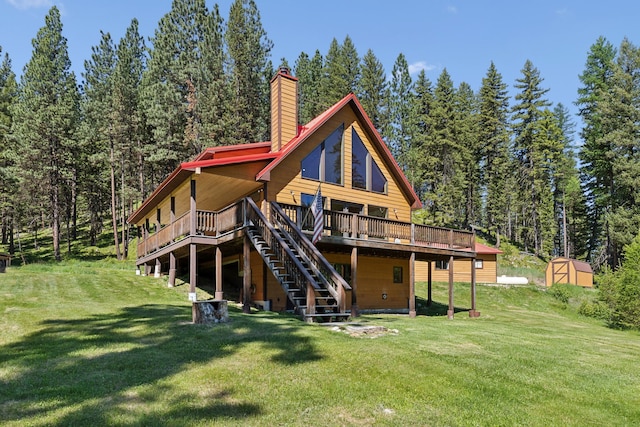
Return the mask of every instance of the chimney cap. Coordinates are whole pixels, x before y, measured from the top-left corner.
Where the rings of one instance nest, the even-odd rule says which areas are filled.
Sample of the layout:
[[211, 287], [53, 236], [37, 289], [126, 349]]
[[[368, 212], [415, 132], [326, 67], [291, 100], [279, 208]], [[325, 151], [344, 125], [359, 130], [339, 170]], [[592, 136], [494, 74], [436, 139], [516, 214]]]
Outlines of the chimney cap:
[[279, 67], [278, 72], [283, 74], [290, 75], [290, 71], [289, 67], [283, 65]]

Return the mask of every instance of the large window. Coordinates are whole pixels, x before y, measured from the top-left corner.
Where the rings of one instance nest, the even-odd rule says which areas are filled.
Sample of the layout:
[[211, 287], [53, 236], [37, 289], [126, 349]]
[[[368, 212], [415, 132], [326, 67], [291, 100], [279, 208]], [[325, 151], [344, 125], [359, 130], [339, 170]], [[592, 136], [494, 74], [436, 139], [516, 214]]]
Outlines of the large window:
[[330, 183], [343, 185], [343, 137], [344, 125], [340, 125], [335, 131], [302, 160], [301, 166], [302, 172], [302, 177]]
[[356, 131], [354, 127], [352, 130], [352, 187], [380, 193], [387, 193], [387, 181], [379, 167], [374, 160]]

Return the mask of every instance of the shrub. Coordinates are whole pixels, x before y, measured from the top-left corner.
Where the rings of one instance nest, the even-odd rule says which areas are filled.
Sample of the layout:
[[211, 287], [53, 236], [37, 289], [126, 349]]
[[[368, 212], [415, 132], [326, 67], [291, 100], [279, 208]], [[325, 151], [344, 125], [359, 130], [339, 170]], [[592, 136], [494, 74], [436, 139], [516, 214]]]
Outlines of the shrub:
[[609, 320], [611, 317], [611, 311], [607, 305], [604, 302], [597, 300], [593, 301], [583, 301], [578, 309], [578, 313], [583, 316], [590, 317], [602, 320]]
[[549, 294], [556, 299], [564, 304], [568, 304], [571, 296], [569, 290], [566, 285], [554, 284], [549, 288]]

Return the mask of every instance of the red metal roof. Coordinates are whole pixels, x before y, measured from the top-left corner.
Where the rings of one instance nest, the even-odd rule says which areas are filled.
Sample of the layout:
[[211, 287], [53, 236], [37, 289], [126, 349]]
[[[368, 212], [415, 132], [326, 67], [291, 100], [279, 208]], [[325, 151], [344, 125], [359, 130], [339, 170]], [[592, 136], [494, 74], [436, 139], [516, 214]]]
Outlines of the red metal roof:
[[271, 172], [288, 154], [292, 152], [310, 136], [332, 117], [349, 104], [364, 126], [364, 130], [368, 132], [373, 142], [380, 151], [383, 160], [398, 183], [414, 209], [422, 207], [420, 200], [384, 142], [354, 94], [351, 93], [305, 125], [300, 127], [298, 134], [278, 152], [271, 152], [271, 142], [262, 142], [207, 148], [193, 161], [183, 163], [171, 173], [127, 220], [130, 224], [137, 222], [147, 214], [150, 209], [166, 197], [198, 168], [205, 168], [261, 161], [269, 162], [256, 176], [256, 181], [269, 181]]
[[479, 243], [475, 242], [475, 250], [477, 254], [501, 254], [504, 252], [496, 248], [490, 247], [486, 245]]
[[279, 153], [270, 153], [270, 143], [253, 143], [251, 144], [243, 144], [232, 146], [216, 147], [205, 150], [196, 160], [182, 163], [168, 176], [127, 220], [128, 223], [135, 223], [141, 220], [149, 211], [152, 208], [162, 201], [198, 168], [205, 168], [255, 162], [260, 161], [270, 161], [277, 157]]

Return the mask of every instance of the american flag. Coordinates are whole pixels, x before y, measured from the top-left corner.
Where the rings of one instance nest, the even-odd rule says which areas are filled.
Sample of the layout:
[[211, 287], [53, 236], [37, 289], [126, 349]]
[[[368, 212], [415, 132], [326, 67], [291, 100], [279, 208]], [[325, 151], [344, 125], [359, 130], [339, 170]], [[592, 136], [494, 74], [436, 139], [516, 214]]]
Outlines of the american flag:
[[312, 243], [316, 244], [318, 240], [320, 240], [324, 226], [323, 204], [320, 186], [319, 186], [311, 205], [311, 211], [313, 215], [314, 222], [313, 231]]

